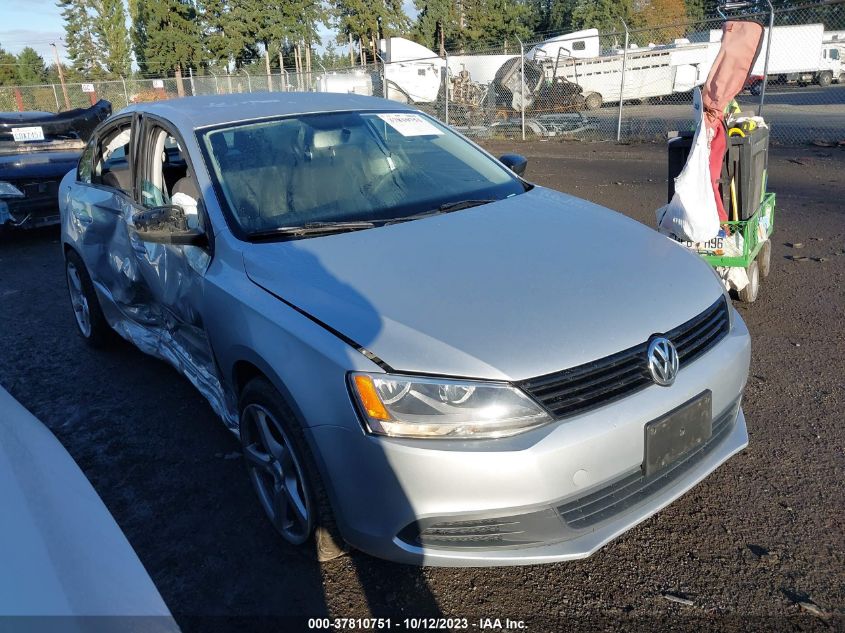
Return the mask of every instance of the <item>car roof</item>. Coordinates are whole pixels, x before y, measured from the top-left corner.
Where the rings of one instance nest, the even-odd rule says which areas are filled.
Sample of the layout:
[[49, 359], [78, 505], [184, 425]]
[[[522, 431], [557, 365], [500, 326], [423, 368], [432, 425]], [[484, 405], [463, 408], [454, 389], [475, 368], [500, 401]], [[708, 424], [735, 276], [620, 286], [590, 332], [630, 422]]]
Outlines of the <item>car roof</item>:
[[159, 116], [169, 121], [182, 130], [203, 128], [228, 123], [296, 114], [368, 110], [413, 110], [413, 108], [395, 101], [379, 98], [352, 94], [301, 92], [255, 92], [246, 94], [199, 96], [136, 104], [122, 110], [121, 114], [136, 111]]

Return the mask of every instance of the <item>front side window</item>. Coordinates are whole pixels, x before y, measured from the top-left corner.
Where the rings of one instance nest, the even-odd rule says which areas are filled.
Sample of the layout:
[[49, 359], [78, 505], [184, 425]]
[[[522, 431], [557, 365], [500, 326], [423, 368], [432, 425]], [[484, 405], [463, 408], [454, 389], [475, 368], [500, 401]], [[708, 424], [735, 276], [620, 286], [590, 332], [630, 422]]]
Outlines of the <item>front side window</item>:
[[431, 118], [415, 112], [388, 112], [374, 113], [346, 112], [298, 116], [257, 123], [245, 123], [200, 133], [211, 172], [235, 222], [246, 235], [316, 223], [369, 222], [397, 221], [440, 209], [443, 205], [464, 201], [498, 200], [525, 192], [527, 186], [503, 166]]

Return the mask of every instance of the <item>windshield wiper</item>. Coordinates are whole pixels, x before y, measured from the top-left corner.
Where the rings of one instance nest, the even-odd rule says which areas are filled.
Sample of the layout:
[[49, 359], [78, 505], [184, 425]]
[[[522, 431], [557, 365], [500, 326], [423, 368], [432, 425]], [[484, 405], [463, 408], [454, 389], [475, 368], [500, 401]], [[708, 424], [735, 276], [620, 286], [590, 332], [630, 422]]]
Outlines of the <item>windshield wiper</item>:
[[444, 203], [435, 209], [426, 211], [412, 215], [403, 217], [399, 217], [384, 221], [385, 225], [395, 224], [419, 219], [435, 215], [457, 211], [498, 201], [494, 199], [468, 199]]
[[468, 199], [464, 200], [456, 201], [445, 203], [439, 206], [437, 210], [439, 212], [448, 212], [460, 210], [494, 202], [497, 200], [491, 199]]
[[372, 228], [376, 226], [373, 222], [367, 221], [350, 221], [346, 222], [311, 222], [298, 226], [288, 226], [252, 232], [247, 235], [248, 239], [252, 241], [256, 241], [272, 239], [288, 236], [303, 236], [308, 235], [337, 233]]

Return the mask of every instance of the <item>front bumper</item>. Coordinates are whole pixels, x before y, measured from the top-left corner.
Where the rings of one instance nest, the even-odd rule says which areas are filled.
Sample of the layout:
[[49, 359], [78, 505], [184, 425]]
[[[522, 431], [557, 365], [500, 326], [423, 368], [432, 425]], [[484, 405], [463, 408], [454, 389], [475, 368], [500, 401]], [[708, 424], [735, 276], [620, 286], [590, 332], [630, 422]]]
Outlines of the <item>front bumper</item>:
[[[341, 531], [351, 545], [376, 556], [404, 563], [447, 566], [523, 565], [583, 558], [681, 496], [748, 443], [746, 425], [739, 401], [747, 376], [750, 359], [750, 340], [743, 321], [735, 314], [733, 329], [721, 343], [683, 369], [672, 387], [653, 386], [605, 407], [511, 438], [499, 440], [453, 441], [402, 440], [369, 436], [338, 426], [312, 426], [311, 433], [321, 460]], [[644, 457], [644, 425], [707, 390], [712, 392], [714, 430], [710, 442], [675, 463], [671, 476], [658, 475], [646, 482], [638, 473]], [[431, 527], [435, 534], [468, 535], [464, 541], [456, 537], [433, 544]]]
[[0, 198], [0, 226], [7, 223], [18, 228], [33, 228], [50, 225], [59, 224], [60, 220], [60, 214], [58, 206], [58, 188], [61, 180], [61, 176], [55, 178], [49, 178], [12, 183], [24, 193], [24, 198]]

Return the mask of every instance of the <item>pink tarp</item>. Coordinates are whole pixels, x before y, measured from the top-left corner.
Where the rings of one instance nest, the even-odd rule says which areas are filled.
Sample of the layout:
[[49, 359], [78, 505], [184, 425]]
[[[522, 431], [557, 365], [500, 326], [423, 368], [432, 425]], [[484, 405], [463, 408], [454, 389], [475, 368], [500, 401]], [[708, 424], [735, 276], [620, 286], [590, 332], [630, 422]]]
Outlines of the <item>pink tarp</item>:
[[723, 122], [725, 109], [742, 89], [760, 49], [764, 29], [759, 23], [747, 21], [727, 21], [724, 25], [720, 49], [702, 90], [702, 100], [705, 116], [705, 124], [710, 145], [710, 178], [715, 198], [720, 221], [725, 223], [728, 219], [719, 189], [719, 181], [727, 145], [727, 141]]

